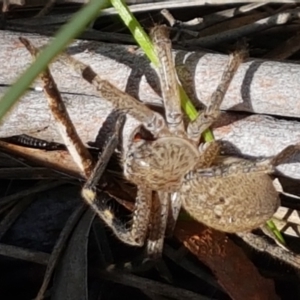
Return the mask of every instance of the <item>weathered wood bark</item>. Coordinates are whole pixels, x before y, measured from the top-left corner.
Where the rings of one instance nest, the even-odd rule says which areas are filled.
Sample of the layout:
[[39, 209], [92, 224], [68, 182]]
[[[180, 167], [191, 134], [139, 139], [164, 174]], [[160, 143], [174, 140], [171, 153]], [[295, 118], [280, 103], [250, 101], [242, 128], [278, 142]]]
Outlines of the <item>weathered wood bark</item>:
[[[298, 99], [300, 88], [300, 65], [298, 64], [250, 59], [241, 66], [232, 83], [222, 105], [222, 109], [252, 112], [294, 117], [300, 117], [300, 104]], [[161, 103], [161, 98], [158, 92], [158, 82], [156, 74], [145, 57], [131, 47], [90, 41], [77, 41], [69, 47], [69, 53], [89, 64], [104, 78], [112, 82], [117, 86], [136, 96], [141, 100], [146, 102]], [[195, 90], [195, 97], [205, 104], [209, 103], [209, 97], [216, 87], [220, 79], [224, 66], [227, 61], [227, 55], [212, 54], [197, 52], [176, 51], [176, 64], [180, 67], [184, 66], [186, 71], [180, 70], [187, 78], [190, 73], [188, 90]], [[0, 31], [0, 60], [2, 67], [0, 78], [0, 85], [11, 84], [14, 80], [29, 64], [31, 60], [29, 55], [18, 40], [19, 35], [29, 38], [37, 45], [43, 45], [48, 42], [48, 38], [37, 35], [5, 31]], [[57, 64], [53, 70], [53, 74], [61, 91], [79, 95], [97, 95], [93, 88], [83, 83], [79, 77], [65, 67]]]
[[[279, 299], [275, 291], [273, 282], [261, 276], [255, 267], [248, 259], [238, 246], [233, 243], [225, 234], [206, 227], [203, 224], [184, 221], [178, 221], [175, 231], [175, 235], [196, 257], [210, 268], [220, 283], [229, 295], [234, 299]], [[241, 278], [251, 278], [251, 282], [248, 280], [245, 281]]]
[[[232, 83], [222, 105], [222, 109], [252, 112], [259, 114], [252, 116], [240, 113], [224, 113], [214, 127], [215, 138], [222, 140], [232, 153], [241, 153], [248, 156], [255, 157], [274, 155], [286, 146], [300, 141], [300, 122], [293, 120], [281, 120], [260, 114], [269, 114], [292, 117], [300, 116], [300, 103], [297, 98], [300, 93], [300, 65], [290, 63], [270, 62], [259, 60], [249, 60], [241, 66]], [[112, 82], [118, 87], [145, 102], [161, 105], [158, 80], [156, 74], [142, 54], [137, 51], [132, 47], [114, 45], [89, 41], [75, 41], [69, 48], [69, 53], [89, 64], [104, 78]], [[52, 69], [53, 75], [65, 100], [67, 108], [80, 136], [84, 142], [94, 141], [106, 117], [110, 114], [111, 105], [97, 96], [95, 90], [67, 68], [55, 62]], [[50, 113], [43, 93], [36, 90], [30, 90], [1, 122], [0, 129], [0, 138], [24, 133], [41, 138], [53, 141], [61, 141]], [[219, 82], [227, 57], [223, 55], [177, 51], [175, 59], [180, 73], [185, 80], [185, 86], [196, 102], [200, 99], [202, 103], [207, 104], [211, 94]], [[30, 56], [18, 40], [18, 36], [22, 35], [28, 38], [36, 45], [43, 45], [48, 42], [48, 38], [37, 35], [0, 31], [0, 61], [2, 68], [0, 75], [0, 95], [4, 93], [6, 85], [11, 84], [15, 79], [31, 62]], [[293, 158], [292, 163], [283, 166], [279, 169], [283, 174], [294, 177], [300, 177], [300, 155]], [[128, 117], [124, 132], [126, 136], [139, 124]], [[38, 80], [33, 86], [39, 86]]]

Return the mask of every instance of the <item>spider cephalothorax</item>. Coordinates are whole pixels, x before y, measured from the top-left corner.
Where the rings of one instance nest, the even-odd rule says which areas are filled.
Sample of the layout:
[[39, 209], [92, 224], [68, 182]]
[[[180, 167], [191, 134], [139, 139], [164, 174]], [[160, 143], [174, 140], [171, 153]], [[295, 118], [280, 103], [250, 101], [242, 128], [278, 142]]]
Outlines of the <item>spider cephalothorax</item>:
[[198, 160], [199, 153], [196, 147], [186, 139], [177, 137], [170, 134], [170, 136], [162, 137], [152, 141], [147, 141], [141, 140], [132, 144], [126, 156], [124, 166], [124, 174], [129, 180], [138, 185], [143, 185], [153, 190], [157, 190], [169, 192], [174, 192], [179, 190], [183, 182], [184, 177], [186, 173], [194, 168]]

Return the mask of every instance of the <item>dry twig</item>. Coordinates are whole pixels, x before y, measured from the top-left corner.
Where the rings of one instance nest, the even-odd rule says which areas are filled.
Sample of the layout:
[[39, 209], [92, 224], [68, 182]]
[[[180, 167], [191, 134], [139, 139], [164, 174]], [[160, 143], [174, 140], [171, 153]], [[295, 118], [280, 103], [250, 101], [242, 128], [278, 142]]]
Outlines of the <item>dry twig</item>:
[[[67, 111], [64, 103], [59, 92], [51, 74], [48, 68], [40, 74], [41, 78], [44, 84], [44, 91], [46, 96], [47, 96], [49, 107], [54, 117], [59, 131], [64, 141], [64, 143], [76, 163], [85, 176], [89, 176], [93, 168], [93, 161], [91, 155], [83, 144], [77, 133], [76, 129], [71, 120]], [[31, 54], [33, 56], [37, 56], [38, 51], [29, 41], [24, 38], [20, 38], [20, 40]]]

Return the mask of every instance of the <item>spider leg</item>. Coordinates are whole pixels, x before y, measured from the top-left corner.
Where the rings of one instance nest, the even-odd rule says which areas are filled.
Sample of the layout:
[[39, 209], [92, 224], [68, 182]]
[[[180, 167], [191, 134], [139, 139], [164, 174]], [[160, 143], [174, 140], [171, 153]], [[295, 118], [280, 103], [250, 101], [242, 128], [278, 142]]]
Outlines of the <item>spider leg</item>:
[[83, 197], [87, 202], [97, 213], [100, 217], [111, 229], [117, 237], [119, 239], [125, 243], [134, 246], [143, 246], [145, 241], [148, 229], [148, 224], [150, 216], [151, 206], [152, 194], [151, 190], [145, 189], [139, 187], [134, 210], [131, 227], [127, 228], [126, 224], [123, 224], [115, 215], [112, 209], [98, 199], [95, 190], [85, 186], [82, 192]]
[[88, 82], [95, 86], [95, 87], [101, 96], [112, 104], [115, 108], [123, 111], [127, 113], [142, 123], [144, 127], [150, 131], [155, 137], [161, 132], [169, 132], [164, 119], [160, 114], [153, 111], [144, 104], [138, 101], [132, 97], [128, 94], [122, 91], [108, 81], [103, 79], [93, 71], [93, 69], [89, 66], [64, 53], [59, 56], [58, 59], [61, 62], [70, 66], [78, 73]]
[[159, 74], [162, 93], [164, 104], [167, 123], [170, 131], [176, 134], [183, 135], [185, 134], [183, 120], [183, 116], [181, 108], [177, 77], [172, 55], [172, 46], [171, 42], [169, 38], [169, 30], [164, 24], [159, 26], [155, 26], [151, 31], [151, 35], [156, 53], [159, 60], [159, 65], [158, 70]]
[[170, 196], [170, 203], [168, 215], [167, 226], [166, 231], [166, 235], [172, 236], [179, 214], [181, 209], [182, 203], [180, 195], [177, 191], [176, 193], [171, 193]]
[[236, 174], [248, 173], [253, 172], [266, 173], [270, 174], [274, 172], [275, 167], [283, 163], [288, 159], [300, 151], [300, 144], [294, 144], [286, 147], [279, 153], [273, 157], [269, 158], [262, 159], [254, 161], [243, 160], [239, 160], [228, 158], [228, 160], [224, 159], [223, 164], [221, 161], [221, 165], [215, 166], [208, 168], [204, 169], [200, 168], [189, 173], [186, 178], [189, 179], [194, 176], [199, 177], [205, 177], [228, 176]]
[[199, 149], [200, 155], [197, 163], [195, 169], [202, 169], [210, 167], [217, 159], [220, 153], [220, 145], [215, 141], [210, 141], [212, 142], [208, 142], [201, 144], [200, 143]]
[[84, 186], [83, 191], [85, 194], [84, 190], [90, 191], [94, 190], [98, 183], [105, 170], [105, 169], [119, 142], [121, 137], [121, 132], [125, 122], [125, 115], [121, 114], [117, 117], [117, 119], [114, 125], [113, 133], [105, 144], [102, 152], [97, 162], [90, 175], [87, 179]]
[[162, 253], [165, 234], [167, 224], [168, 216], [170, 201], [170, 194], [165, 192], [156, 192], [153, 193], [151, 214], [150, 218], [150, 222], [149, 235], [147, 241], [146, 252], [147, 250], [147, 256], [153, 259], [156, 259], [160, 257]]
[[211, 97], [210, 103], [204, 111], [200, 113], [194, 121], [190, 123], [187, 129], [188, 137], [194, 141], [198, 142], [202, 133], [211, 126], [214, 121], [219, 117], [220, 111], [220, 107], [229, 86], [237, 70], [243, 59], [244, 51], [240, 50], [233, 53], [229, 56], [229, 60], [222, 75], [221, 81]]
[[105, 169], [110, 158], [118, 144], [123, 126], [125, 121], [125, 116], [121, 115], [117, 120], [114, 132], [106, 144], [90, 176], [87, 180], [82, 190], [82, 196], [86, 201], [96, 212], [105, 223], [110, 227], [117, 237], [125, 243], [136, 246], [142, 246], [144, 242], [147, 233], [151, 207], [151, 200], [152, 194], [150, 190], [139, 188], [135, 206], [131, 228], [128, 230], [122, 222], [116, 218], [112, 209], [108, 207], [105, 203], [97, 198], [96, 187]]
[[253, 172], [266, 173], [271, 173], [274, 171], [274, 167], [270, 163], [270, 159], [265, 159], [258, 161], [236, 160], [227, 163], [226, 160], [223, 164], [202, 169], [202, 168], [194, 170], [188, 173], [185, 177], [185, 182], [198, 178], [203, 177], [223, 177]]

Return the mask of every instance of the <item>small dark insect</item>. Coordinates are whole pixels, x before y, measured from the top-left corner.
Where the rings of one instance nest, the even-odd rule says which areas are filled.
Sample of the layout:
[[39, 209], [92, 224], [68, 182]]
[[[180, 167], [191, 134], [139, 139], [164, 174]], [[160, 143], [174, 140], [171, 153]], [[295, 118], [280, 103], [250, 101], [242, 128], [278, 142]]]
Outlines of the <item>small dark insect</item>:
[[32, 137], [25, 134], [21, 135], [12, 136], [7, 138], [1, 138], [1, 140], [9, 142], [16, 145], [25, 146], [33, 148], [41, 149], [49, 151], [54, 150], [64, 150], [66, 149], [65, 145], [53, 142], [49, 142], [44, 140]]

